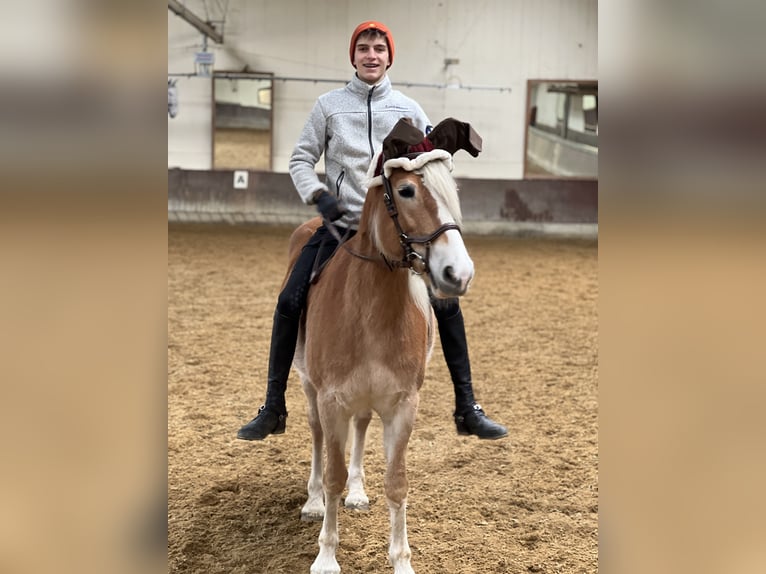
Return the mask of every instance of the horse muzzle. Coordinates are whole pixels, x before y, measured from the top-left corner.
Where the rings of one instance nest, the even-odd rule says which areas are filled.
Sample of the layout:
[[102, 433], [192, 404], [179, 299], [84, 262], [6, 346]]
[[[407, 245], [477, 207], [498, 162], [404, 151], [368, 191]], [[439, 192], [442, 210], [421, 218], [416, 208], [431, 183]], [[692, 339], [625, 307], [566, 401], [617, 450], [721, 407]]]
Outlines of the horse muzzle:
[[432, 267], [429, 274], [432, 290], [435, 296], [439, 298], [449, 298], [462, 296], [467, 292], [474, 277], [474, 269], [472, 263], [469, 258], [468, 262], [458, 266], [448, 265], [438, 268]]

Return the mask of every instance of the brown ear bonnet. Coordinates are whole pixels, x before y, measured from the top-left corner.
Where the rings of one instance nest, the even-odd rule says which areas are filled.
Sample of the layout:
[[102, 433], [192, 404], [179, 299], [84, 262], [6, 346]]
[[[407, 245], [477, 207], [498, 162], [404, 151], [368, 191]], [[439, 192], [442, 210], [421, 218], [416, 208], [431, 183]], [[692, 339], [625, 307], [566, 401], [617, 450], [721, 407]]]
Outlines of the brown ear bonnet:
[[380, 175], [383, 171], [383, 164], [389, 160], [402, 157], [413, 158], [422, 153], [428, 152], [439, 149], [444, 150], [452, 155], [461, 149], [466, 150], [472, 157], [477, 157], [482, 149], [482, 139], [470, 124], [449, 117], [441, 122], [425, 137], [419, 129], [412, 125], [409, 119], [405, 118], [399, 120], [383, 142], [382, 151], [378, 159], [374, 175]]

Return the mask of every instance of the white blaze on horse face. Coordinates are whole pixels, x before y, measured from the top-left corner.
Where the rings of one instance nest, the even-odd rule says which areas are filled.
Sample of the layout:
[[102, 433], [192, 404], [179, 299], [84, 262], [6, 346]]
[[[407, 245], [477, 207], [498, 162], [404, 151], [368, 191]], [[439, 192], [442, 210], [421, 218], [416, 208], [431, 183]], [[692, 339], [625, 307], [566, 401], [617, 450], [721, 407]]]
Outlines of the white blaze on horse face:
[[[474, 275], [474, 265], [459, 231], [452, 229], [443, 234], [432, 244], [429, 258], [430, 278], [435, 296], [451, 297], [460, 296], [466, 293]], [[442, 224], [454, 222], [449, 210], [439, 200], [439, 218]]]

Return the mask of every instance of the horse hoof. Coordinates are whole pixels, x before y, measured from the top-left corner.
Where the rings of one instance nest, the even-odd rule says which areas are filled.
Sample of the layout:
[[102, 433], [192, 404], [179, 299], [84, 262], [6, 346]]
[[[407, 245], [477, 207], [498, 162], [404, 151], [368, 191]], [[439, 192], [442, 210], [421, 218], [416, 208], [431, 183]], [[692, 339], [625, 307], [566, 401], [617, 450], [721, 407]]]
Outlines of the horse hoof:
[[301, 511], [301, 520], [307, 522], [319, 522], [323, 521], [324, 517], [324, 513], [317, 511]]
[[344, 502], [344, 506], [348, 509], [354, 511], [362, 512], [369, 511], [369, 501], [366, 497], [362, 498], [353, 498], [347, 497]]
[[325, 562], [321, 561], [317, 558], [310, 568], [310, 574], [340, 574], [341, 570], [337, 562], [334, 557]]

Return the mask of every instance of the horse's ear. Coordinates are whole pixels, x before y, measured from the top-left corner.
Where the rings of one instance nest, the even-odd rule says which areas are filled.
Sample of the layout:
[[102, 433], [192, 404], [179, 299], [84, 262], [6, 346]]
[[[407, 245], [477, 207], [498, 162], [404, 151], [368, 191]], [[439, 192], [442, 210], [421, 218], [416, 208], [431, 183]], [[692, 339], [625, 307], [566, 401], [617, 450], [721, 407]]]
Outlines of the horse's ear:
[[482, 139], [470, 124], [459, 121], [453, 118], [448, 118], [439, 123], [430, 133], [427, 137], [431, 142], [435, 148], [443, 149], [454, 155], [458, 150], [463, 149], [476, 158], [482, 149]]
[[414, 126], [408, 118], [401, 118], [384, 140], [382, 145], [383, 153], [386, 158], [394, 158], [399, 157], [409, 152], [409, 148], [423, 142], [424, 135], [421, 130]]

